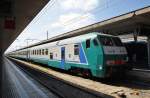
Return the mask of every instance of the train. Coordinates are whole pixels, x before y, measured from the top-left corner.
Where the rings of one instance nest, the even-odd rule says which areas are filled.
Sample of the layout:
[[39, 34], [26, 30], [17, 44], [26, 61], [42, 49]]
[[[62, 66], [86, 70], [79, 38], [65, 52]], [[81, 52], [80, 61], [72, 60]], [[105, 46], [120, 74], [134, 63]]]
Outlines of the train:
[[122, 70], [126, 69], [128, 58], [126, 49], [123, 44], [119, 38], [119, 37], [107, 34], [105, 34], [97, 32], [93, 32], [91, 33], [85, 34], [60, 40], [46, 43], [44, 44], [36, 45], [24, 48], [8, 53], [8, 56], [15, 58], [21, 59], [28, 60], [39, 63], [56, 68], [69, 71], [78, 73], [84, 76], [90, 76], [100, 78], [111, 77], [113, 73]]

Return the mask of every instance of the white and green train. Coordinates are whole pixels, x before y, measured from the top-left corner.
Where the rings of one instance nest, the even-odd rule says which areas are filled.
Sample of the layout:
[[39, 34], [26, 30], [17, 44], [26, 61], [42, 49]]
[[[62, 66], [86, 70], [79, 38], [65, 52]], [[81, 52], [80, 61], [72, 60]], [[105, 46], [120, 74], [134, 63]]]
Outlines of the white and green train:
[[99, 78], [109, 77], [111, 76], [113, 72], [121, 69], [125, 69], [127, 64], [126, 64], [128, 59], [126, 49], [119, 38], [115, 36], [104, 34], [93, 32], [95, 33], [91, 33], [78, 36], [61, 40], [57, 41], [30, 47], [21, 49], [13, 52], [9, 53], [9, 57], [10, 56], [22, 59], [27, 59], [36, 62], [40, 63], [45, 64], [49, 66], [66, 70], [70, 70], [81, 74], [87, 76], [91, 75], [95, 77], [101, 77]]

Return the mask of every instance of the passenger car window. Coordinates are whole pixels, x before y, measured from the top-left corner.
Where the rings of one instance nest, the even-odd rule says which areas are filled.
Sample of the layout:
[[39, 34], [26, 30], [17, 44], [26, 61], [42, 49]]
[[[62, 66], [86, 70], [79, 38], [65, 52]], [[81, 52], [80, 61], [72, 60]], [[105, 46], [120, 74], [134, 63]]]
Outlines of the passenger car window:
[[34, 50], [34, 54], [36, 55], [36, 50]]
[[79, 55], [79, 45], [74, 45], [74, 55]]
[[44, 49], [42, 49], [42, 55], [44, 55]]
[[41, 50], [39, 50], [39, 54], [41, 55]]
[[48, 49], [46, 49], [45, 54], [48, 55]]
[[50, 59], [53, 59], [53, 53], [50, 53]]

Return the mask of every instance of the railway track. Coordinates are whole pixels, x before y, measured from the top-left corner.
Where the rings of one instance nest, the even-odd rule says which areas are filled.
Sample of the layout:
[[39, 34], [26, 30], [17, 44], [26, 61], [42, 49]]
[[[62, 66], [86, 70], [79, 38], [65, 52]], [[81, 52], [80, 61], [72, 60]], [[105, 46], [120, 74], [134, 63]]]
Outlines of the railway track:
[[[37, 74], [36, 70], [32, 70], [27, 67], [18, 65], [19, 64], [16, 64], [20, 69], [29, 75], [34, 79], [44, 86], [46, 88], [52, 92], [52, 93], [56, 95], [60, 98], [65, 98], [62, 94], [58, 92], [54, 89], [52, 89], [47, 85], [48, 84], [44, 82], [47, 80], [42, 77], [44, 73], [40, 73], [38, 72]], [[44, 75], [44, 77], [45, 77], [45, 76]], [[53, 87], [52, 86], [52, 88], [53, 88]]]
[[[83, 84], [79, 85], [78, 83], [73, 83], [66, 81], [65, 81], [61, 78], [56, 77], [47, 73], [46, 71], [41, 71], [38, 69], [27, 66], [27, 65], [20, 62], [16, 60], [11, 58], [11, 60], [15, 61], [21, 69], [29, 74], [46, 87], [58, 95], [63, 98], [78, 98], [76, 97], [83, 98], [110, 98], [114, 97], [121, 98], [150, 98], [150, 86], [146, 86], [140, 82], [141, 83], [135, 83], [137, 82], [130, 79], [126, 80], [127, 79], [119, 80], [119, 81], [115, 79], [110, 81], [105, 81], [97, 79], [92, 80], [86, 79], [79, 79], [82, 77], [74, 77], [77, 78]], [[72, 79], [74, 81], [76, 81], [77, 80], [73, 78], [69, 78]], [[92, 82], [93, 82], [92, 86], [91, 84], [90, 85], [88, 83]], [[82, 81], [81, 80], [87, 81], [83, 83], [82, 82]], [[85, 86], [87, 83], [87, 87]], [[19, 62], [19, 64], [17, 63]], [[21, 63], [21, 67], [20, 65]], [[61, 77], [61, 75], [59, 76]], [[63, 78], [65, 78], [64, 76]]]
[[62, 80], [55, 77], [49, 75], [45, 73], [35, 69], [30, 68], [22, 64], [21, 65], [20, 67], [20, 63], [16, 62], [15, 62], [17, 66], [25, 72], [36, 80], [52, 92], [61, 98], [112, 98], [114, 97], [101, 93], [97, 93], [92, 91], [86, 90], [79, 88], [76, 87], [76, 86], [69, 84], [64, 81], [62, 81]]
[[128, 71], [126, 73], [127, 77], [126, 78], [131, 81], [140, 85], [142, 85], [146, 87], [150, 87], [150, 70], [143, 70], [137, 69], [139, 70], [135, 69], [132, 69], [134, 70]]

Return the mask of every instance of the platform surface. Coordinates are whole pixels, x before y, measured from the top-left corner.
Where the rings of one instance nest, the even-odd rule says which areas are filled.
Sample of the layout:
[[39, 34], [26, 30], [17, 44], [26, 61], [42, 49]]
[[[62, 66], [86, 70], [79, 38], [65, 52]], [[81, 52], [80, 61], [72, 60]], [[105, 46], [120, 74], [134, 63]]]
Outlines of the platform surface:
[[6, 58], [4, 58], [3, 63], [3, 72], [2, 81], [3, 79], [2, 86], [2, 98], [59, 98], [56, 95], [51, 92], [46, 88], [40, 84], [36, 81], [23, 71], [15, 65], [11, 61]]
[[[13, 58], [10, 58], [30, 68], [35, 70], [39, 70], [40, 72], [47, 73], [49, 75], [54, 77], [58, 79], [81, 89], [91, 90], [95, 93], [102, 93], [108, 95], [113, 96], [118, 98], [118, 96], [120, 93], [124, 93], [126, 96], [126, 98], [150, 98], [150, 88], [149, 84], [145, 86], [144, 84], [143, 86], [143, 82], [133, 81], [128, 80], [130, 81], [125, 80], [128, 78], [122, 80], [122, 82], [117, 80], [116, 79], [116, 83], [114, 78], [114, 81], [107, 82], [97, 81], [90, 79], [83, 78], [81, 77], [75, 76], [68, 74], [53, 70], [53, 69], [47, 67], [41, 66], [40, 65], [40, 64], [31, 63], [21, 60]], [[136, 77], [132, 78], [135, 79], [135, 78]], [[134, 76], [137, 74], [133, 75]], [[133, 72], [132, 70], [131, 72]]]

